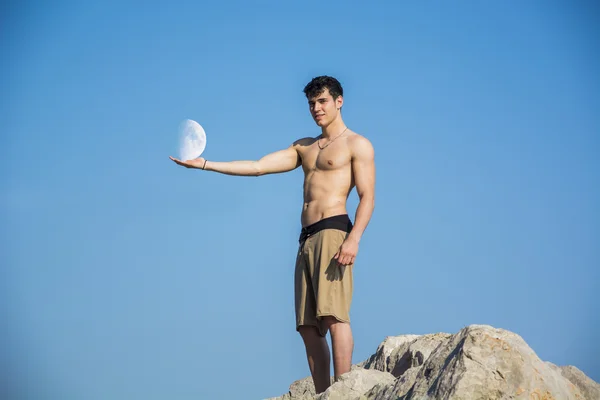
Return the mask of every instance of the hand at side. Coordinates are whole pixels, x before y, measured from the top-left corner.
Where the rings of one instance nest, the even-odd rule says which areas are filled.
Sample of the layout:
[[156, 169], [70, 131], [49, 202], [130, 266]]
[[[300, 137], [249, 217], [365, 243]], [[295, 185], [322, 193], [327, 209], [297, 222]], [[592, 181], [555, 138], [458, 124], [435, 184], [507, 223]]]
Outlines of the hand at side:
[[351, 238], [345, 238], [347, 239], [343, 242], [338, 251], [334, 256], [338, 263], [338, 265], [342, 265], [346, 266], [354, 263], [358, 250], [359, 246], [357, 241], [356, 241]]

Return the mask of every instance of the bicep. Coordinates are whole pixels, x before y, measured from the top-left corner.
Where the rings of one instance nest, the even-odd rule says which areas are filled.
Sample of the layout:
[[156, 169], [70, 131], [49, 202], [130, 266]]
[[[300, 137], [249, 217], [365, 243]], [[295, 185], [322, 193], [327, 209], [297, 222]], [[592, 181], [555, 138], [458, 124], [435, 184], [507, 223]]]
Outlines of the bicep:
[[261, 158], [258, 162], [259, 173], [260, 175], [285, 172], [290, 171], [296, 168], [300, 165], [300, 159], [297, 151], [293, 145], [286, 149], [280, 150], [267, 155]]
[[374, 197], [375, 182], [375, 173], [374, 150], [370, 142], [366, 141], [360, 144], [360, 147], [354, 151], [352, 162], [353, 171], [355, 184], [357, 192], [360, 198], [366, 195], [369, 196]]

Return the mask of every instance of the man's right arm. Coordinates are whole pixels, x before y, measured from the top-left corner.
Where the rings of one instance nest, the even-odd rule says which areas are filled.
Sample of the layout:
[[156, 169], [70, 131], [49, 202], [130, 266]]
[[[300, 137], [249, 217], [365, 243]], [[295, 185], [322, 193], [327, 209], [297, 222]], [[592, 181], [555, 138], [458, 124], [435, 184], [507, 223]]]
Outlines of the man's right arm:
[[246, 176], [260, 176], [270, 174], [287, 172], [292, 170], [301, 165], [300, 157], [295, 147], [293, 145], [286, 149], [274, 152], [263, 157], [257, 161], [239, 161], [223, 162], [207, 161], [204, 169], [229, 175]]
[[222, 162], [210, 161], [200, 158], [195, 160], [183, 161], [171, 158], [175, 163], [191, 168], [197, 168], [229, 175], [244, 176], [260, 176], [268, 174], [281, 173], [290, 171], [301, 165], [301, 161], [300, 156], [296, 148], [297, 142], [287, 148], [267, 155], [256, 161], [238, 161]]

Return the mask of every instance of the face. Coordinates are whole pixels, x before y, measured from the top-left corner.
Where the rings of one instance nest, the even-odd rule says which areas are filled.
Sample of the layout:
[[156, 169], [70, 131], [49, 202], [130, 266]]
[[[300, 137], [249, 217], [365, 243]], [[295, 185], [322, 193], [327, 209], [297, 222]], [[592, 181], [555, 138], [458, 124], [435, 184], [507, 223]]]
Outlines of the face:
[[343, 103], [343, 98], [340, 96], [334, 100], [327, 87], [322, 94], [308, 100], [309, 107], [311, 114], [317, 125], [322, 127], [327, 126], [337, 117]]

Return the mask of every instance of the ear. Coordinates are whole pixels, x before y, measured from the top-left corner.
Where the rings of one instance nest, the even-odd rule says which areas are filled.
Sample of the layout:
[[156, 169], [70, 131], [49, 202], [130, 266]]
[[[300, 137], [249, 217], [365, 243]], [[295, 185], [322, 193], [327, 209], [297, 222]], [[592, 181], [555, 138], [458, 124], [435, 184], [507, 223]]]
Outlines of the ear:
[[339, 111], [341, 109], [343, 105], [343, 101], [344, 101], [342, 96], [341, 95], [337, 97], [335, 101], [336, 103], [336, 107]]

